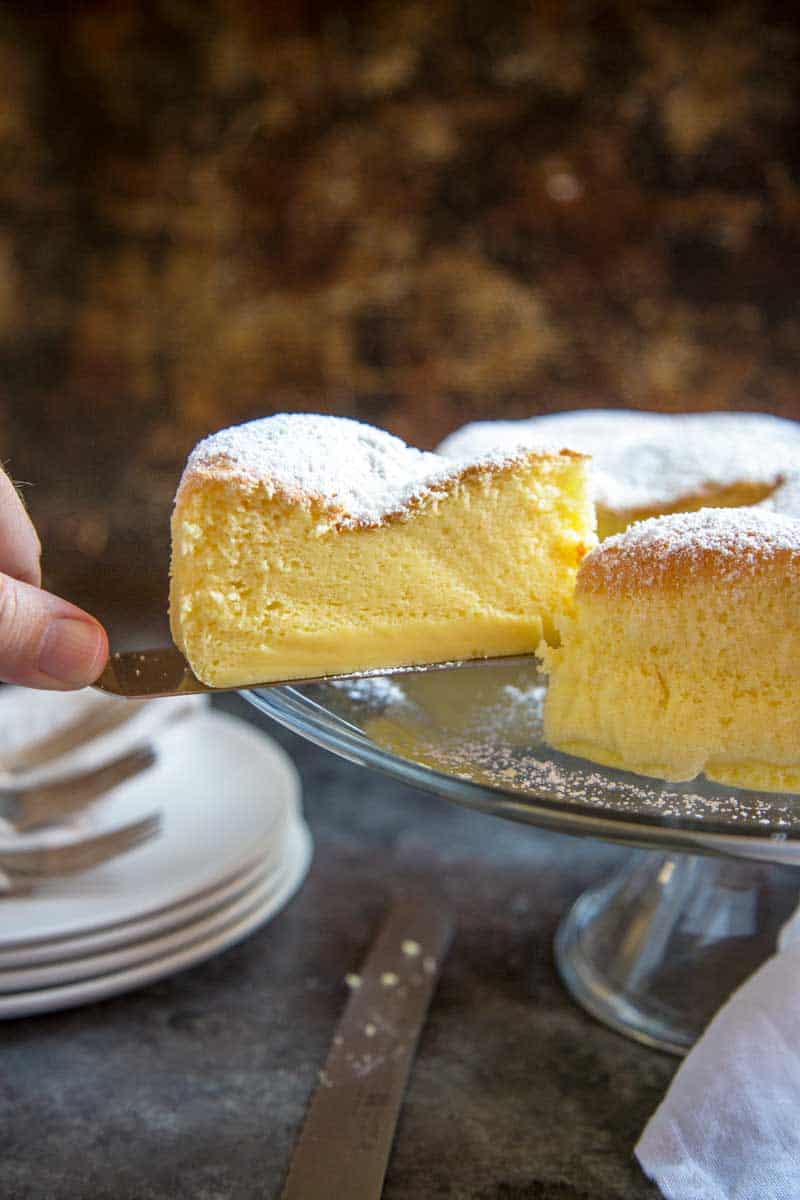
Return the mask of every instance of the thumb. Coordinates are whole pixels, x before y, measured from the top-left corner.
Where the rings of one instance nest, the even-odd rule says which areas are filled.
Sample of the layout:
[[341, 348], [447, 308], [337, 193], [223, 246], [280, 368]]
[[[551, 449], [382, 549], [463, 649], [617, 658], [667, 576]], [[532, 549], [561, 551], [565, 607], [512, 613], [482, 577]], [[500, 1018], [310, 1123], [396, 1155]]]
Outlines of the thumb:
[[108, 637], [99, 622], [72, 604], [27, 583], [0, 574], [0, 680], [35, 688], [65, 690], [89, 685], [100, 675], [108, 656]]

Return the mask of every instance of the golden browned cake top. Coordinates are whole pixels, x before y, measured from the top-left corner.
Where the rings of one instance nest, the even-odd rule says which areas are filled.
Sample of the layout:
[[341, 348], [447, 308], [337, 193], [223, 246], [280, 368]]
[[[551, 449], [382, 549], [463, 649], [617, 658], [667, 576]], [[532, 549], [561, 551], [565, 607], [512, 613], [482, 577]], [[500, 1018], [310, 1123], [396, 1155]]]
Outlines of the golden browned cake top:
[[381, 525], [395, 516], [406, 514], [427, 495], [444, 493], [459, 480], [474, 474], [496, 472], [531, 459], [580, 458], [584, 456], [570, 451], [550, 452], [519, 449], [483, 452], [455, 459], [414, 449], [386, 431], [350, 419], [326, 415], [290, 413], [272, 416], [222, 430], [201, 441], [189, 457], [178, 491], [177, 500], [190, 489], [211, 479], [232, 480], [246, 490], [259, 490], [293, 503], [319, 504], [336, 517], [336, 524], [346, 527]]
[[655, 518], [636, 523], [623, 533], [607, 539], [584, 560], [577, 578], [577, 594], [635, 595], [655, 590], [679, 590], [694, 581], [713, 581], [722, 586], [730, 586], [757, 575], [768, 565], [783, 568], [800, 582], [800, 520], [763, 508], [715, 508]]

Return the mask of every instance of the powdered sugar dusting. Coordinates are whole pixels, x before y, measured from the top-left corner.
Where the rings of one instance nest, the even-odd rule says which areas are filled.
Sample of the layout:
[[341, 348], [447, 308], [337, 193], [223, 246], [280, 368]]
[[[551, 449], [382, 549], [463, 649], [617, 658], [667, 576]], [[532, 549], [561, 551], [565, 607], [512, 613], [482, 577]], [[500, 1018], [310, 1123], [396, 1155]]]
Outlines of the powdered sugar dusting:
[[766, 562], [779, 557], [800, 566], [800, 520], [754, 506], [739, 508], [713, 508], [655, 518], [636, 523], [623, 533], [608, 538], [585, 559], [578, 576], [578, 590], [591, 590], [596, 587], [614, 591], [662, 585], [667, 577], [683, 580], [712, 567], [715, 581], [719, 583], [753, 574]]
[[[363, 729], [365, 737], [393, 758], [410, 760], [450, 777], [495, 790], [486, 793], [486, 810], [524, 820], [527, 801], [552, 803], [554, 822], [576, 808], [600, 816], [613, 816], [638, 825], [642, 820], [676, 829], [689, 826], [758, 836], [800, 834], [800, 806], [792, 797], [729, 788], [700, 777], [684, 785], [644, 778], [559, 753], [545, 743], [541, 721], [546, 682], [534, 668], [492, 666], [459, 669], [444, 676], [433, 693], [425, 684], [425, 676], [409, 676], [396, 681], [397, 693], [383, 694], [385, 721], [374, 721], [375, 703], [363, 709], [364, 691], [345, 704], [346, 690], [323, 685], [309, 689], [314, 700], [333, 713], [341, 713], [348, 726]], [[534, 819], [541, 821], [541, 808]]]
[[405, 697], [401, 687], [394, 683], [390, 677], [382, 676], [367, 677], [355, 678], [351, 680], [332, 681], [330, 686], [343, 691], [353, 700], [366, 706], [370, 706], [376, 709], [380, 709], [391, 703], [402, 703]]
[[789, 475], [770, 497], [763, 501], [758, 507], [765, 510], [780, 513], [800, 520], [800, 469], [793, 474]]
[[217, 432], [198, 444], [189, 458], [184, 478], [225, 468], [253, 487], [266, 485], [298, 498], [316, 498], [344, 514], [344, 523], [378, 523], [386, 514], [402, 510], [414, 499], [445, 484], [469, 465], [503, 465], [520, 456], [505, 449], [483, 451], [450, 459], [410, 447], [400, 439], [383, 430], [350, 419], [326, 415], [290, 413], [259, 419]]
[[472, 423], [453, 433], [438, 448], [440, 454], [456, 457], [488, 450], [521, 447], [565, 446], [592, 455], [592, 484], [595, 500], [608, 509], [624, 512], [677, 504], [687, 498], [709, 495], [712, 490], [744, 483], [774, 486], [785, 475], [800, 469], [800, 422], [752, 413], [665, 414], [620, 410], [588, 410], [542, 415], [525, 420]]

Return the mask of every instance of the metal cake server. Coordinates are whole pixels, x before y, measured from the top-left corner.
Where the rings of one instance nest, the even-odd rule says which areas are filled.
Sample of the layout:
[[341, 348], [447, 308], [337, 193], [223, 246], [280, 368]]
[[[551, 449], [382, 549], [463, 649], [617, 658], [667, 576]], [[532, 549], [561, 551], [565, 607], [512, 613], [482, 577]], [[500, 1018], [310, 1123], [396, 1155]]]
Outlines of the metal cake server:
[[254, 688], [353, 680], [389, 675], [457, 669], [463, 667], [523, 664], [534, 662], [533, 655], [506, 656], [405, 666], [390, 666], [347, 673], [239, 684], [220, 688], [208, 687], [195, 676], [185, 658], [175, 646], [139, 651], [123, 651], [112, 654], [104, 671], [94, 686], [102, 691], [131, 699], [145, 699], [189, 694], [223, 692]]

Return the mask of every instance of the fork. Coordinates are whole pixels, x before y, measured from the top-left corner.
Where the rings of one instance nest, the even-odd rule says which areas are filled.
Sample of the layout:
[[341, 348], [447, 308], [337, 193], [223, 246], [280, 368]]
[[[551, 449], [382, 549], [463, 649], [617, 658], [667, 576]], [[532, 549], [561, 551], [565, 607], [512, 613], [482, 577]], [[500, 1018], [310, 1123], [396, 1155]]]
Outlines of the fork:
[[20, 775], [51, 763], [75, 749], [125, 725], [146, 705], [145, 701], [135, 701], [128, 706], [115, 704], [101, 705], [79, 716], [68, 724], [57, 729], [12, 752], [0, 755], [0, 777]]
[[100, 796], [151, 766], [156, 760], [155, 750], [148, 742], [101, 766], [46, 784], [31, 788], [0, 787], [0, 815], [20, 831], [32, 830], [61, 820], [82, 810]]
[[10, 843], [0, 847], [0, 871], [7, 874], [11, 880], [37, 882], [50, 877], [82, 872], [112, 859], [135, 848], [154, 837], [162, 827], [161, 813], [152, 813], [144, 817], [98, 834], [92, 834], [70, 842], [32, 845], [29, 840], [18, 839], [21, 844]]

